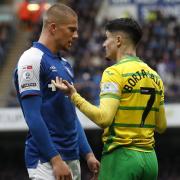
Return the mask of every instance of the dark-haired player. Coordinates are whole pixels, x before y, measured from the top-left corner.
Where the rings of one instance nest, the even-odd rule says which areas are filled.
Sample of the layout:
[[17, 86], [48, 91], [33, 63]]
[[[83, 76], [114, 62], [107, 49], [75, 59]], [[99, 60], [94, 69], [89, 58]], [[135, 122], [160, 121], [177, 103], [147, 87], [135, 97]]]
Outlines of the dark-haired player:
[[163, 83], [159, 75], [146, 64], [136, 56], [136, 47], [140, 40], [142, 35], [142, 30], [136, 21], [130, 18], [121, 18], [110, 21], [106, 26], [106, 35], [107, 37], [103, 45], [106, 50], [106, 58], [110, 60], [116, 60], [116, 64], [106, 69], [103, 74], [101, 82], [100, 104], [99, 107], [93, 106], [79, 95], [74, 87], [66, 81], [56, 78], [56, 82], [53, 80], [54, 85], [65, 92], [79, 109], [98, 125], [104, 129], [103, 140], [104, 146], [99, 177], [98, 180], [156, 180], [158, 175], [158, 165], [155, 151], [154, 150], [154, 132], [163, 133], [166, 128], [166, 120], [164, 106], [164, 92]]

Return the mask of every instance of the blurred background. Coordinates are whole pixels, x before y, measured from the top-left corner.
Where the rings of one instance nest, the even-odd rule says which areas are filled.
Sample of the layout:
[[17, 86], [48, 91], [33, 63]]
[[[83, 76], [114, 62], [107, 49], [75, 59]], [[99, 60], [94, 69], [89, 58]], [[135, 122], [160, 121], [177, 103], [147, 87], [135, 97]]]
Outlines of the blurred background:
[[[95, 105], [99, 104], [99, 83], [101, 79], [102, 72], [107, 66], [111, 65], [105, 60], [102, 45], [104, 38], [104, 24], [111, 19], [121, 17], [134, 17], [142, 26], [144, 35], [138, 48], [138, 56], [159, 73], [164, 82], [165, 88], [165, 102], [168, 124], [168, 128], [165, 134], [156, 137], [156, 150], [159, 161], [159, 175], [158, 180], [180, 180], [180, 112], [180, 15], [180, 0], [68, 0], [57, 1], [55, 0], [0, 0], [0, 180], [27, 180], [28, 178], [24, 163], [24, 144], [27, 131], [27, 127], [24, 120], [16, 98], [16, 93], [12, 81], [13, 70], [22, 52], [30, 47], [33, 41], [37, 41], [39, 36], [42, 24], [42, 16], [44, 12], [52, 4], [56, 2], [61, 2], [66, 4], [73, 8], [79, 15], [79, 39], [77, 40], [70, 53], [64, 55], [69, 61], [73, 67], [75, 74], [75, 84], [80, 94]], [[97, 157], [100, 161], [102, 146], [101, 137], [102, 131], [94, 124], [87, 120], [85, 116], [78, 111], [78, 115], [85, 129], [89, 141]], [[87, 180], [91, 178], [91, 174], [88, 170], [85, 162], [81, 159], [82, 167], [82, 180]]]

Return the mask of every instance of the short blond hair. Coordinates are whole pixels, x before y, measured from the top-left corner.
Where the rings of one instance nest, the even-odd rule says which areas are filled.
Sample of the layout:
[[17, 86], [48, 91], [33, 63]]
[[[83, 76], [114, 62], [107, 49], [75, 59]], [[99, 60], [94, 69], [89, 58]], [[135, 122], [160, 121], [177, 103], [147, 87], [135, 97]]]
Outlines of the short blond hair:
[[45, 13], [43, 17], [43, 28], [49, 23], [55, 22], [60, 24], [61, 23], [65, 23], [68, 17], [70, 16], [77, 17], [77, 15], [75, 11], [73, 9], [66, 5], [61, 3], [57, 3], [53, 5], [45, 12]]

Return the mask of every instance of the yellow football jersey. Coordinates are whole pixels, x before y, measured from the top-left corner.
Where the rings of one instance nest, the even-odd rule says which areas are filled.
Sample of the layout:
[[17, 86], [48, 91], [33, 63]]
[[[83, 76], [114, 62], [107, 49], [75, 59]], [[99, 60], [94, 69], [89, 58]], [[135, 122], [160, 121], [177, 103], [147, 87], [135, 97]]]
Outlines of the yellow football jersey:
[[145, 63], [135, 56], [126, 56], [116, 64], [106, 69], [103, 74], [101, 82], [101, 89], [100, 98], [114, 98], [119, 99], [119, 106], [118, 108], [112, 124], [104, 130], [103, 136], [104, 148], [104, 153], [108, 152], [121, 145], [123, 146], [127, 146], [127, 148], [143, 151], [148, 151], [152, 150], [155, 142], [154, 137], [154, 130], [156, 126], [156, 122], [157, 116], [159, 112], [159, 107], [164, 104], [164, 92], [163, 83], [159, 75], [153, 70]]

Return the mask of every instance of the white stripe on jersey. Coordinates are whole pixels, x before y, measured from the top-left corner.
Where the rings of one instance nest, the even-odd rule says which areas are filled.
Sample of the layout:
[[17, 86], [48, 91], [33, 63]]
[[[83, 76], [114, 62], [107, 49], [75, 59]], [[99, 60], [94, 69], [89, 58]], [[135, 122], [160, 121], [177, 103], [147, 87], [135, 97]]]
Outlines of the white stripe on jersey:
[[61, 57], [62, 60], [66, 62], [68, 62], [65, 58]]
[[40, 65], [42, 57], [44, 53], [40, 50], [36, 48], [33, 47], [23, 53], [19, 60], [18, 65], [18, 77], [19, 89], [20, 93], [21, 93], [28, 90], [40, 90], [40, 84], [39, 80], [40, 74]]

